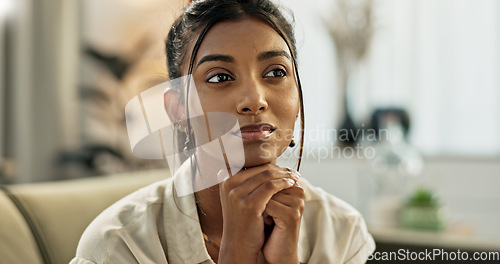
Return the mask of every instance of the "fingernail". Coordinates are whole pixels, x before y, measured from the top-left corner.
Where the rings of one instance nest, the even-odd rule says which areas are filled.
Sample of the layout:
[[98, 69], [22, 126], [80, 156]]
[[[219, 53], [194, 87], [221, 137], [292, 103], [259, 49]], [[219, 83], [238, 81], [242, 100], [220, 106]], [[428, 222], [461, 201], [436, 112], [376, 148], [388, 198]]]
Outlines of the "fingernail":
[[295, 181], [289, 178], [285, 178], [285, 180], [286, 180], [288, 185], [293, 186], [295, 183]]
[[225, 173], [225, 170], [221, 169], [217, 174], [217, 178], [220, 182], [224, 181], [230, 177], [226, 174], [228, 173]]
[[290, 174], [296, 181], [300, 179], [300, 174], [299, 174], [295, 171], [290, 171]]

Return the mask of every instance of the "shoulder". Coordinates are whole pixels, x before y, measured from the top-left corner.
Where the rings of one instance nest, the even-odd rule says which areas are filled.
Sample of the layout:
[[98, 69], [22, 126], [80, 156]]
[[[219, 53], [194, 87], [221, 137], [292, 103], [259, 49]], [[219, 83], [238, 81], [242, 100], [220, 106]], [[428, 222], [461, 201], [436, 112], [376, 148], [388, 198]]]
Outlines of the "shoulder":
[[350, 221], [353, 219], [357, 219], [362, 218], [361, 214], [353, 207], [349, 204], [341, 199], [327, 192], [321, 188], [314, 186], [305, 179], [299, 179], [299, 183], [304, 190], [306, 198], [305, 200], [306, 206], [308, 206], [310, 211], [316, 214], [324, 214], [324, 216], [332, 219], [339, 222]]
[[303, 188], [306, 194], [305, 207], [303, 214], [303, 227], [307, 237], [305, 238], [307, 245], [310, 257], [308, 263], [364, 263], [375, 248], [375, 244], [372, 237], [368, 232], [362, 215], [354, 208], [351, 205], [318, 187], [313, 186], [306, 180], [302, 179], [298, 182]]
[[157, 222], [163, 212], [162, 208], [166, 190], [171, 184], [171, 179], [167, 179], [150, 185], [140, 189], [128, 195], [106, 209], [97, 217], [92, 222], [84, 232], [79, 242], [76, 257], [82, 259], [96, 263], [103, 263], [106, 259], [111, 257], [110, 254], [119, 254], [125, 257], [133, 252], [135, 247], [143, 247], [140, 243], [147, 245], [152, 242], [142, 241], [145, 237], [150, 238], [153, 242], [158, 235], [158, 228], [162, 223]]

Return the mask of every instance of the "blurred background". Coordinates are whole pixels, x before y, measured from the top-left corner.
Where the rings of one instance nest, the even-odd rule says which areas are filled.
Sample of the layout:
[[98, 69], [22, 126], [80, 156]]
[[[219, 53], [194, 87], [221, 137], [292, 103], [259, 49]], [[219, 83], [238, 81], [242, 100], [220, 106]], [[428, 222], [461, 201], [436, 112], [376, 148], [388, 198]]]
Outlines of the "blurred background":
[[[495, 0], [320, 0], [304, 1], [284, 0], [279, 2], [294, 12], [300, 72], [304, 93], [306, 122], [305, 155], [301, 172], [304, 177], [350, 203], [363, 213], [376, 239], [389, 245], [399, 244], [490, 249], [500, 247], [500, 103], [500, 2]], [[0, 183], [13, 184], [81, 178], [167, 167], [166, 162], [133, 158], [125, 126], [124, 107], [128, 101], [141, 92], [168, 79], [163, 43], [171, 23], [187, 2], [178, 0], [0, 0]]]

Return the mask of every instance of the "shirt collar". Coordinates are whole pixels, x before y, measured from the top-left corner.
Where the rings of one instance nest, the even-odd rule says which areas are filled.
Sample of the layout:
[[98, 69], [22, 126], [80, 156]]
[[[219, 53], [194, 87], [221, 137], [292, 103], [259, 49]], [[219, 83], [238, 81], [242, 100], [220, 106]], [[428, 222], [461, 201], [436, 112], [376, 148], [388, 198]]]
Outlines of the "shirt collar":
[[201, 263], [210, 260], [210, 263], [213, 263], [206, 249], [200, 225], [195, 201], [194, 194], [178, 197], [172, 180], [167, 187], [163, 212], [164, 222], [164, 226], [166, 234], [167, 256], [169, 263]]
[[[307, 225], [305, 221], [304, 214], [306, 209], [304, 209], [304, 212], [302, 216], [300, 227], [299, 237], [298, 248], [298, 254], [299, 262], [302, 263], [308, 263], [311, 253], [308, 233], [307, 230]], [[300, 178], [299, 183], [304, 189], [306, 195], [305, 202], [305, 206], [307, 206], [307, 204], [309, 197], [308, 192], [307, 183], [304, 182], [302, 178], [301, 180]]]

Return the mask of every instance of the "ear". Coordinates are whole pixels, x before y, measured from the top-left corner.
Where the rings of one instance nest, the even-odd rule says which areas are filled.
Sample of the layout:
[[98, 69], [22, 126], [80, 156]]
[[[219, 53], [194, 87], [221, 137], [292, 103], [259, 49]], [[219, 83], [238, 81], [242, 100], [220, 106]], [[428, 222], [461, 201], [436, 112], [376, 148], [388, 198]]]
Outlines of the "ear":
[[184, 115], [184, 106], [180, 101], [180, 96], [181, 96], [179, 92], [173, 89], [169, 88], [167, 88], [164, 93], [164, 107], [172, 123], [175, 123], [180, 122]]

